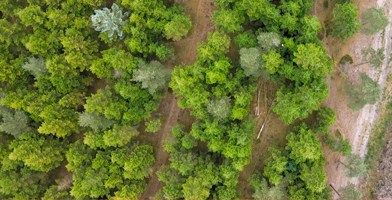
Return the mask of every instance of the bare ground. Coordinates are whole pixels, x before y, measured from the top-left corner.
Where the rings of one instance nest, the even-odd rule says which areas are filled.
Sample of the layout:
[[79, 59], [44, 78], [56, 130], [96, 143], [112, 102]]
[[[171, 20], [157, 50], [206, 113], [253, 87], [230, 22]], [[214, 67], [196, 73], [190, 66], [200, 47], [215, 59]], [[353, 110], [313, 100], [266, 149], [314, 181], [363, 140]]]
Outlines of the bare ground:
[[[347, 98], [342, 92], [341, 85], [343, 80], [339, 75], [341, 69], [336, 65], [335, 72], [328, 78], [329, 91], [330, 89], [329, 98], [324, 101], [324, 104], [330, 107], [336, 111], [337, 123], [330, 127], [330, 131], [339, 130], [345, 138], [348, 138], [353, 148], [353, 153], [358, 154], [364, 157], [367, 151], [367, 146], [372, 126], [377, 118], [377, 112], [379, 107], [379, 103], [372, 105], [367, 105], [358, 112], [351, 111], [347, 106]], [[361, 63], [361, 50], [366, 50], [369, 46], [375, 49], [384, 48], [386, 57], [383, 66], [379, 69], [364, 65], [357, 67], [345, 68], [348, 75], [347, 81], [352, 84], [358, 83], [359, 79], [358, 72], [364, 72], [378, 82], [382, 88], [385, 86], [387, 76], [389, 72], [387, 68], [391, 50], [391, 25], [388, 25], [383, 33], [381, 32], [374, 35], [355, 34], [353, 37], [348, 39], [343, 43], [337, 38], [330, 36], [323, 39], [325, 45], [330, 56], [338, 63], [343, 56], [347, 54], [351, 56], [356, 64]], [[336, 189], [346, 185], [348, 181], [358, 184], [358, 180], [354, 178], [350, 179], [345, 178], [343, 174], [342, 168], [337, 162], [338, 159], [345, 160], [340, 154], [333, 152], [327, 148], [324, 148], [325, 154], [327, 161], [325, 168], [328, 178], [327, 185], [332, 184]], [[358, 0], [354, 3], [358, 6], [360, 13], [371, 7], [381, 7], [385, 9], [386, 16], [391, 20], [392, 16], [392, 2], [385, 0], [372, 1], [366, 0]], [[332, 10], [331, 5], [327, 11], [323, 6], [323, 1], [319, 1], [315, 6], [314, 13], [319, 18], [322, 23], [328, 18]]]
[[[214, 24], [209, 20], [216, 8], [213, 4], [213, 0], [191, 0], [181, 4], [187, 9], [186, 13], [192, 20], [193, 27], [188, 37], [177, 42], [167, 42], [174, 46], [176, 54], [176, 59], [165, 63], [165, 68], [173, 69], [175, 65], [191, 65], [196, 61], [197, 55], [197, 44], [207, 40], [208, 31], [209, 32], [214, 30]], [[170, 137], [171, 129], [178, 123], [184, 124], [187, 128], [195, 121], [194, 117], [190, 116], [190, 110], [188, 109], [183, 110], [178, 107], [177, 102], [177, 98], [174, 94], [168, 93], [166, 97], [163, 99], [157, 112], [161, 113], [164, 123], [161, 128], [157, 133], [143, 133], [154, 139], [152, 141], [156, 155], [156, 161], [153, 167], [154, 171], [152, 177], [149, 179], [147, 188], [140, 199], [147, 199], [153, 197], [162, 188], [164, 184], [158, 180], [156, 173], [162, 165], [169, 163], [169, 154], [163, 151], [163, 141]]]

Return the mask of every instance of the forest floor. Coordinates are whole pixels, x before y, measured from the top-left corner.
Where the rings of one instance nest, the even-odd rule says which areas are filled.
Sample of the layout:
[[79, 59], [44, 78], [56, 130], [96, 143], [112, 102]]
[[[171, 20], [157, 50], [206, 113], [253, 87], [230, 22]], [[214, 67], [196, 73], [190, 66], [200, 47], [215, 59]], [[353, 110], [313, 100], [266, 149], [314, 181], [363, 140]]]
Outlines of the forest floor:
[[[386, 28], [385, 32], [372, 35], [356, 34], [342, 43], [339, 39], [326, 35], [325, 26], [332, 17], [332, 0], [320, 0], [314, 6], [313, 15], [318, 16], [324, 28], [320, 35], [331, 58], [338, 64], [343, 56], [348, 54], [354, 59], [354, 65], [348, 68], [343, 69], [349, 77], [345, 80], [340, 76], [341, 69], [338, 65], [334, 67], [334, 72], [328, 77], [329, 91], [329, 98], [324, 101], [324, 105], [328, 106], [336, 111], [337, 123], [330, 127], [330, 131], [340, 130], [344, 138], [349, 138], [353, 147], [353, 153], [358, 153], [364, 156], [366, 152], [367, 144], [371, 131], [371, 127], [377, 119], [377, 113], [380, 103], [369, 105], [357, 112], [351, 111], [347, 106], [347, 98], [341, 86], [344, 80], [352, 84], [356, 84], [360, 82], [358, 72], [364, 72], [374, 79], [378, 81], [381, 87], [385, 86], [386, 78], [389, 73], [387, 69], [391, 48], [391, 24]], [[264, 161], [268, 155], [268, 147], [275, 145], [284, 146], [286, 142], [285, 138], [293, 126], [303, 121], [297, 120], [289, 126], [285, 125], [279, 116], [269, 110], [279, 86], [268, 80], [258, 79], [259, 92], [255, 92], [253, 101], [251, 105], [251, 114], [257, 123], [254, 133], [254, 139], [252, 149], [251, 163], [247, 165], [241, 173], [239, 178], [238, 189], [241, 193], [241, 199], [249, 199], [253, 193], [252, 189], [247, 180], [255, 171], [263, 171]], [[169, 164], [169, 154], [163, 151], [163, 140], [170, 138], [171, 128], [178, 123], [183, 124], [189, 129], [195, 119], [190, 114], [190, 109], [180, 109], [177, 104], [177, 97], [169, 91], [162, 101], [157, 112], [162, 114], [162, 128], [156, 133], [146, 133], [142, 131], [138, 140], [146, 140], [153, 145], [156, 153], [153, 176], [149, 179], [147, 188], [141, 198], [145, 199], [153, 197], [163, 187], [163, 183], [158, 181], [156, 173], [163, 164]], [[177, 42], [168, 42], [176, 48], [176, 59], [165, 63], [165, 68], [172, 69], [177, 65], [190, 65], [194, 63], [197, 57], [197, 44], [207, 40], [208, 32], [214, 31], [214, 24], [209, 20], [216, 8], [213, 4], [213, 0], [192, 0], [181, 3], [187, 8], [186, 14], [192, 18], [193, 26], [189, 36]], [[327, 160], [325, 168], [328, 178], [327, 185], [332, 184], [336, 189], [346, 185], [348, 181], [358, 184], [358, 180], [344, 178], [342, 167], [337, 164], [337, 159], [345, 160], [340, 154], [332, 152], [329, 148], [324, 145], [325, 156]], [[353, 66], [361, 62], [361, 50], [366, 49], [371, 46], [375, 49], [384, 48], [386, 57], [383, 66], [377, 69], [366, 65], [355, 67]], [[384, 7], [389, 19], [391, 18], [392, 3], [385, 0], [370, 1], [366, 0], [357, 0], [356, 4], [361, 12], [371, 7]], [[238, 54], [232, 46], [229, 55], [233, 60], [238, 60]], [[310, 124], [314, 121], [315, 117], [314, 113], [305, 121]], [[265, 124], [260, 138], [256, 139], [262, 124]], [[145, 130], [142, 123], [140, 130]], [[329, 6], [324, 2], [328, 2]]]
[[[196, 119], [190, 115], [190, 109], [182, 109], [178, 107], [177, 102], [178, 97], [174, 94], [168, 92], [166, 97], [161, 101], [160, 106], [157, 112], [162, 114], [161, 118], [163, 123], [160, 130], [155, 133], [145, 133], [141, 131], [141, 135], [153, 145], [156, 157], [156, 161], [153, 167], [153, 176], [148, 180], [148, 184], [147, 188], [141, 197], [141, 199], [148, 199], [155, 196], [156, 193], [162, 188], [164, 183], [159, 181], [156, 173], [162, 165], [169, 164], [169, 154], [163, 151], [164, 140], [170, 138], [171, 129], [178, 123], [184, 125], [189, 129], [192, 124]], [[165, 63], [165, 68], [172, 69], [177, 65], [191, 65], [197, 60], [197, 44], [207, 40], [208, 32], [214, 31], [214, 25], [210, 19], [216, 7], [214, 5], [213, 0], [191, 0], [182, 3], [181, 5], [185, 6], [187, 15], [191, 18], [193, 26], [192, 29], [187, 37], [177, 42], [167, 42], [174, 46], [176, 54], [175, 60], [168, 61]], [[145, 130], [142, 126], [139, 130]]]
[[[391, 27], [390, 23], [383, 32], [372, 35], [367, 35], [360, 33], [355, 34], [353, 37], [349, 38], [343, 43], [338, 38], [330, 36], [324, 37], [323, 41], [329, 54], [337, 64], [343, 56], [350, 55], [354, 61], [353, 65], [344, 68], [344, 71], [348, 76], [347, 81], [351, 84], [359, 84], [360, 80], [359, 76], [359, 72], [364, 72], [378, 82], [383, 90], [386, 84], [387, 76], [391, 73], [388, 69], [391, 51], [391, 38], [392, 34]], [[378, 114], [380, 106], [380, 102], [373, 105], [367, 105], [359, 111], [355, 112], [347, 107], [347, 99], [342, 88], [344, 79], [339, 75], [343, 69], [337, 65], [328, 80], [329, 90], [329, 98], [324, 101], [325, 105], [330, 107], [336, 111], [337, 122], [330, 128], [330, 133], [339, 130], [343, 137], [349, 139], [354, 153], [359, 154], [364, 157], [367, 152], [367, 146], [373, 125], [378, 118]], [[359, 180], [355, 178], [349, 179], [344, 177], [342, 167], [336, 162], [340, 159], [344, 162], [344, 158], [338, 153], [332, 152], [328, 147], [324, 147], [326, 161], [325, 170], [328, 178], [327, 185], [331, 184], [336, 188], [344, 187], [349, 182], [359, 184]], [[361, 63], [361, 51], [370, 47], [377, 49], [384, 48], [385, 59], [381, 68], [375, 68], [367, 65], [355, 66], [356, 64]], [[358, 8], [360, 13], [371, 7], [384, 8], [387, 17], [391, 22], [392, 14], [392, 2], [385, 0], [370, 1], [368, 0], [357, 0], [355, 3]], [[327, 24], [328, 20], [332, 18], [332, 6], [326, 8], [324, 1], [319, 1], [314, 8], [313, 14], [319, 18], [324, 28]], [[329, 0], [329, 6], [333, 3]], [[326, 36], [325, 29], [323, 35]], [[333, 197], [337, 198], [336, 193]]]

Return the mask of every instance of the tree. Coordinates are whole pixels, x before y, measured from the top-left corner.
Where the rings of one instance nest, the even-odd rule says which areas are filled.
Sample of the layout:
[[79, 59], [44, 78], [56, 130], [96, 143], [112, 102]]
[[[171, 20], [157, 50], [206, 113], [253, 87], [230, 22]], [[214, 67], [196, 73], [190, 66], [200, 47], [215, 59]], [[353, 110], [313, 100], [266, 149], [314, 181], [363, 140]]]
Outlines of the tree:
[[288, 182], [286, 178], [286, 180], [281, 180], [279, 184], [275, 186], [269, 186], [268, 181], [264, 178], [263, 178], [259, 172], [255, 172], [249, 179], [250, 184], [255, 188], [255, 193], [251, 196], [255, 199], [287, 199], [287, 192], [286, 187], [288, 186]]
[[324, 171], [324, 167], [325, 159], [322, 159], [322, 161], [319, 161], [313, 162], [309, 164], [305, 163], [301, 163], [300, 167], [301, 166], [299, 178], [304, 182], [307, 189], [315, 193], [319, 193], [323, 191], [323, 190], [326, 186], [327, 177]]
[[132, 127], [128, 126], [121, 126], [117, 124], [114, 124], [113, 128], [109, 130], [104, 131], [103, 137], [103, 141], [107, 146], [116, 147], [120, 147], [124, 146], [130, 142], [132, 138], [133, 137], [139, 135], [138, 131]]
[[263, 67], [264, 62], [261, 51], [257, 48], [244, 48], [240, 49], [240, 63], [242, 68], [247, 76], [251, 76], [258, 77], [263, 75], [263, 77], [267, 77], [270, 75], [269, 74]]
[[268, 54], [264, 54], [262, 57], [264, 61], [265, 64], [264, 65], [268, 72], [272, 74], [275, 74], [284, 62], [284, 60], [279, 53], [276, 52], [271, 50], [268, 50]]
[[335, 111], [330, 108], [325, 106], [326, 107], [321, 107], [317, 115], [317, 121], [315, 125], [315, 130], [322, 133], [327, 134], [328, 132], [328, 127], [332, 125], [336, 122], [335, 113], [336, 115]]
[[351, 154], [352, 148], [348, 139], [343, 139], [343, 136], [339, 133], [341, 132], [337, 131], [338, 135], [337, 138], [329, 134], [326, 135], [324, 139], [326, 143], [333, 151], [341, 153], [343, 156], [347, 156]]
[[370, 8], [361, 14], [361, 18], [362, 32], [366, 34], [371, 35], [376, 33], [385, 28], [389, 23], [388, 19], [384, 14], [384, 9], [380, 8], [381, 9], [374, 8]]
[[[126, 20], [122, 20], [127, 17], [128, 17], [128, 12], [123, 13], [121, 8], [114, 3], [113, 4], [110, 11], [108, 8], [104, 8], [101, 10], [95, 10], [95, 15], [91, 15], [91, 19], [95, 28], [96, 31], [99, 31], [103, 33], [108, 32], [108, 36], [110, 40], [112, 40], [118, 36], [121, 40], [123, 38], [123, 34], [122, 27], [128, 23], [128, 21]], [[114, 35], [116, 31], [117, 35]]]
[[246, 32], [239, 34], [236, 36], [234, 38], [235, 43], [237, 44], [240, 49], [244, 48], [250, 48], [258, 46], [256, 45], [258, 44], [256, 35], [251, 31], [246, 31]]
[[361, 199], [362, 193], [356, 190], [356, 186], [354, 184], [350, 183], [348, 185], [344, 187], [339, 189], [340, 196], [339, 199]]
[[368, 50], [363, 50], [361, 51], [362, 55], [362, 63], [356, 65], [354, 66], [359, 66], [365, 64], [369, 64], [377, 68], [381, 67], [384, 62], [385, 57], [384, 52], [384, 48], [381, 48], [376, 51], [376, 50], [370, 47], [369, 46]]
[[26, 7], [18, 12], [17, 14], [18, 16], [21, 20], [24, 25], [27, 26], [37, 27], [43, 24], [45, 19], [45, 13], [41, 10], [40, 6], [36, 5], [28, 5], [30, 6]]
[[169, 58], [173, 58], [174, 60], [175, 55], [175, 51], [173, 46], [171, 45], [166, 45], [162, 44], [156, 48], [156, 54], [159, 59], [164, 62], [168, 60]]
[[367, 167], [365, 163], [364, 164], [364, 159], [362, 159], [359, 155], [355, 154], [350, 154], [347, 158], [346, 162], [344, 162], [344, 163], [339, 160], [339, 164], [340, 162], [344, 167], [345, 175], [348, 177], [362, 177], [366, 175], [367, 173]]
[[227, 96], [220, 97], [222, 98], [211, 100], [207, 105], [207, 109], [210, 114], [215, 118], [219, 120], [223, 120], [230, 116], [230, 114], [232, 106], [230, 100], [231, 99]]
[[160, 129], [161, 125], [161, 123], [160, 119], [156, 119], [154, 120], [150, 120], [146, 122], [146, 127], [145, 131], [147, 132], [151, 132], [155, 133], [156, 132]]
[[39, 171], [47, 172], [59, 166], [63, 160], [64, 156], [63, 152], [65, 151], [66, 142], [60, 142], [58, 138], [56, 140], [54, 137], [50, 136], [45, 137], [38, 134], [30, 132], [31, 133], [25, 133], [19, 137], [10, 144], [10, 148], [13, 150], [9, 157], [12, 160], [19, 160], [24, 162], [24, 164], [34, 170]]
[[237, 9], [221, 9], [214, 11], [212, 18], [212, 22], [216, 24], [217, 29], [231, 33], [232, 33], [244, 30], [243, 29], [242, 25], [245, 21], [245, 17], [243, 12]]
[[152, 174], [153, 170], [151, 167], [152, 165], [155, 161], [155, 159], [153, 155], [153, 150], [152, 146], [148, 145], [140, 145], [142, 146], [137, 146], [131, 154], [128, 160], [125, 161], [124, 166], [124, 177], [128, 179], [141, 180], [148, 177]]
[[295, 72], [292, 74], [287, 74], [289, 78], [293, 80], [300, 81], [306, 84], [314, 79], [323, 78], [327, 74], [331, 73], [333, 64], [332, 62], [326, 53], [324, 48], [312, 43], [308, 43], [304, 44], [297, 45], [297, 50], [292, 54], [296, 57], [292, 60], [298, 65], [299, 70], [292, 70]]
[[350, 3], [346, 2], [348, 3], [340, 4], [336, 4], [334, 9], [333, 12], [334, 17], [332, 20], [332, 29], [331, 34], [340, 38], [344, 41], [349, 37], [353, 36], [356, 33], [360, 31], [361, 27], [359, 20], [355, 18], [358, 14], [358, 9], [354, 4]]
[[177, 41], [181, 39], [181, 37], [185, 36], [192, 27], [192, 24], [190, 19], [181, 15], [174, 15], [171, 20], [171, 21], [167, 23], [164, 27], [164, 34], [165, 34], [167, 39], [172, 39], [175, 41]]
[[33, 57], [29, 57], [27, 62], [22, 66], [23, 69], [30, 72], [37, 80], [41, 74], [48, 74], [48, 70], [46, 67], [45, 61], [43, 57], [39, 56], [38, 57], [38, 58]]
[[170, 71], [166, 70], [162, 70], [163, 66], [160, 62], [156, 61], [152, 61], [148, 64], [142, 61], [140, 61], [138, 65], [138, 69], [133, 70], [133, 77], [132, 81], [142, 82], [142, 88], [147, 88], [151, 95], [152, 94], [161, 89], [165, 88], [170, 78]]
[[314, 162], [321, 158], [323, 152], [321, 149], [321, 144], [318, 140], [317, 136], [306, 124], [302, 123], [302, 124], [297, 126], [293, 129], [294, 131], [289, 133], [286, 137], [288, 142], [286, 148], [289, 152], [289, 157], [295, 161], [295, 163], [302, 163], [308, 160]]
[[116, 123], [116, 121], [111, 119], [108, 119], [103, 115], [96, 112], [92, 113], [86, 112], [79, 114], [79, 125], [83, 127], [89, 127], [96, 131], [99, 130], [105, 130], [109, 128], [114, 124]]
[[283, 172], [286, 171], [286, 166], [288, 162], [287, 158], [284, 154], [283, 156], [283, 151], [279, 149], [274, 147], [271, 147], [268, 149], [271, 154], [271, 156], [266, 159], [265, 162], [264, 175], [268, 178], [270, 183], [274, 184], [275, 186], [279, 185], [280, 182], [283, 177]]
[[303, 119], [307, 118], [309, 114], [313, 111], [318, 109], [320, 102], [328, 97], [328, 86], [323, 79], [319, 79], [313, 81], [309, 86], [305, 85], [296, 87], [297, 88], [283, 86], [277, 91], [277, 95], [276, 99], [277, 103], [273, 106], [273, 110], [276, 114], [280, 115], [280, 118], [287, 124], [291, 124], [296, 118]]
[[30, 130], [29, 123], [29, 119], [25, 112], [22, 110], [12, 110], [4, 106], [0, 106], [0, 114], [2, 117], [2, 122], [0, 125], [0, 130], [1, 132], [5, 132], [12, 135], [16, 137], [20, 136], [22, 133], [27, 132]]
[[346, 88], [347, 94], [349, 98], [348, 105], [348, 107], [354, 111], [357, 111], [361, 109], [367, 104], [374, 104], [380, 100], [381, 91], [380, 86], [377, 82], [372, 80], [372, 78], [371, 78], [364, 73], [359, 73], [361, 79], [361, 83], [360, 85], [356, 85], [346, 84]]
[[229, 36], [223, 32], [216, 31], [208, 34], [208, 43], [204, 42], [199, 45], [198, 46], [198, 56], [200, 61], [216, 61], [225, 56], [226, 53], [229, 52], [230, 43], [231, 41]]
[[281, 36], [277, 33], [273, 32], [261, 32], [257, 37], [258, 42], [261, 49], [263, 53], [267, 53], [269, 51], [267, 50], [271, 50], [278, 51], [281, 46], [282, 40]]

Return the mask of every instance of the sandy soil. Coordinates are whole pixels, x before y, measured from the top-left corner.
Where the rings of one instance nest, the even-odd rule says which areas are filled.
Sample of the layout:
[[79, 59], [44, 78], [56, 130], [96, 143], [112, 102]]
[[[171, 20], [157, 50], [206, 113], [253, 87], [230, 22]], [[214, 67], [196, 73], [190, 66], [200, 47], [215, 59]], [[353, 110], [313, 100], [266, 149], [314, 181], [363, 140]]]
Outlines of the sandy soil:
[[[165, 63], [165, 68], [173, 69], [175, 65], [191, 65], [197, 60], [197, 44], [207, 40], [207, 33], [214, 30], [214, 24], [209, 20], [216, 8], [213, 3], [213, 0], [191, 0], [186, 2], [182, 3], [187, 9], [186, 13], [192, 20], [193, 27], [188, 37], [177, 42], [167, 42], [174, 46], [176, 54], [176, 59]], [[153, 167], [154, 170], [153, 175], [148, 182], [148, 186], [141, 198], [142, 199], [147, 199], [153, 197], [162, 188], [164, 184], [158, 180], [156, 173], [162, 165], [169, 164], [169, 154], [163, 151], [163, 141], [169, 137], [171, 132], [171, 128], [180, 123], [188, 127], [195, 121], [194, 117], [190, 116], [190, 112], [189, 109], [182, 110], [178, 107], [177, 102], [178, 96], [177, 98], [174, 94], [168, 93], [168, 95], [163, 99], [157, 112], [162, 114], [161, 120], [162, 118], [164, 122], [161, 128], [157, 133], [144, 133], [153, 139], [154, 149], [156, 153], [156, 161]]]
[[[330, 93], [328, 98], [323, 103], [336, 111], [337, 123], [330, 127], [330, 131], [339, 130], [345, 138], [349, 138], [353, 149], [353, 153], [360, 154], [363, 158], [367, 151], [367, 146], [372, 124], [376, 121], [379, 104], [371, 105], [367, 105], [358, 112], [351, 111], [347, 106], [347, 97], [342, 92], [341, 87], [342, 79], [339, 75], [341, 69], [336, 65], [335, 71], [328, 79]], [[325, 45], [330, 56], [338, 63], [343, 56], [347, 54], [351, 56], [354, 61], [354, 65], [361, 62], [361, 51], [371, 47], [375, 49], [385, 48], [385, 58], [383, 66], [379, 69], [364, 65], [356, 67], [353, 66], [344, 70], [348, 75], [348, 81], [352, 84], [357, 84], [359, 80], [358, 72], [364, 72], [378, 82], [382, 88], [385, 86], [387, 76], [389, 72], [387, 68], [391, 50], [391, 25], [387, 25], [384, 35], [382, 32], [373, 35], [355, 34], [354, 37], [348, 39], [343, 44], [339, 39], [329, 36], [323, 39]], [[340, 154], [333, 152], [327, 148], [324, 148], [327, 161], [325, 168], [328, 178], [327, 185], [331, 184], [336, 188], [346, 185], [348, 181], [358, 184], [358, 179], [348, 179], [344, 177], [342, 168], [337, 162], [338, 159], [345, 160]], [[391, 22], [392, 16], [392, 2], [385, 0], [372, 1], [366, 0], [358, 0], [354, 3], [358, 6], [360, 13], [371, 7], [383, 7], [387, 16]], [[332, 9], [330, 5], [328, 13], [323, 6], [323, 1], [320, 1], [315, 5], [314, 14], [321, 19], [322, 24]]]

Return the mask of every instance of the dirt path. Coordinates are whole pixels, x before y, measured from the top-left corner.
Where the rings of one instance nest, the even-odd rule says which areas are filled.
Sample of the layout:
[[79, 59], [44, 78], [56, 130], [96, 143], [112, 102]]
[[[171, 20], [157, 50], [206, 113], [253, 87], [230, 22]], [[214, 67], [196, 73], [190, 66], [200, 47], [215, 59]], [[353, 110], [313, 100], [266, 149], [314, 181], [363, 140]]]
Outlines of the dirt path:
[[[372, 126], [377, 117], [377, 111], [379, 107], [379, 103], [372, 105], [367, 105], [358, 112], [351, 111], [347, 106], [347, 97], [342, 92], [341, 85], [343, 80], [339, 75], [341, 69], [337, 66], [334, 73], [329, 77], [328, 81], [330, 93], [328, 98], [323, 103], [336, 111], [337, 123], [330, 127], [330, 131], [339, 130], [345, 138], [349, 138], [353, 149], [353, 153], [360, 154], [363, 158], [367, 151], [367, 146]], [[330, 56], [338, 63], [343, 56], [347, 54], [351, 56], [356, 64], [361, 62], [361, 50], [365, 50], [371, 46], [375, 49], [384, 48], [385, 52], [385, 58], [383, 66], [379, 69], [366, 65], [355, 67], [351, 67], [344, 70], [348, 75], [348, 82], [355, 84], [359, 82], [359, 76], [358, 72], [364, 72], [378, 82], [382, 88], [385, 86], [387, 74], [389, 73], [387, 68], [391, 50], [391, 25], [387, 25], [385, 34], [381, 33], [373, 35], [355, 34], [354, 37], [347, 39], [343, 45], [339, 39], [329, 36], [323, 39], [325, 45]], [[358, 179], [348, 179], [344, 177], [342, 168], [337, 162], [338, 159], [345, 160], [340, 154], [332, 152], [327, 146], [324, 149], [327, 160], [325, 168], [328, 178], [327, 185], [332, 184], [336, 188], [346, 185], [348, 181], [358, 183]], [[385, 12], [391, 22], [392, 16], [392, 2], [385, 0], [372, 1], [366, 0], [358, 0], [354, 3], [358, 6], [360, 13], [371, 7], [380, 7], [385, 9]], [[327, 10], [323, 5], [324, 1], [320, 1], [315, 5], [314, 14], [321, 19], [322, 24], [332, 10], [331, 5]], [[333, 4], [329, 0], [329, 5]]]
[[[192, 19], [193, 27], [189, 36], [188, 37], [177, 42], [167, 42], [174, 46], [176, 54], [176, 58], [175, 61], [169, 61], [165, 63], [165, 68], [173, 69], [175, 65], [191, 65], [196, 61], [197, 55], [197, 44], [207, 40], [207, 33], [214, 30], [214, 24], [209, 20], [216, 8], [213, 5], [213, 0], [191, 0], [182, 4], [187, 8], [186, 14]], [[163, 183], [158, 180], [156, 173], [162, 165], [169, 164], [169, 154], [163, 151], [163, 141], [169, 137], [172, 129], [178, 122], [187, 126], [193, 123], [194, 118], [189, 115], [189, 110], [183, 110], [178, 107], [177, 102], [178, 97], [174, 94], [169, 93], [162, 101], [157, 112], [162, 114], [162, 119], [164, 119], [164, 123], [161, 129], [155, 134], [146, 134], [154, 138], [154, 148], [156, 152], [156, 161], [153, 167], [154, 171], [152, 177], [149, 179], [147, 188], [141, 198], [142, 199], [148, 199], [155, 196], [156, 193], [163, 187]]]

